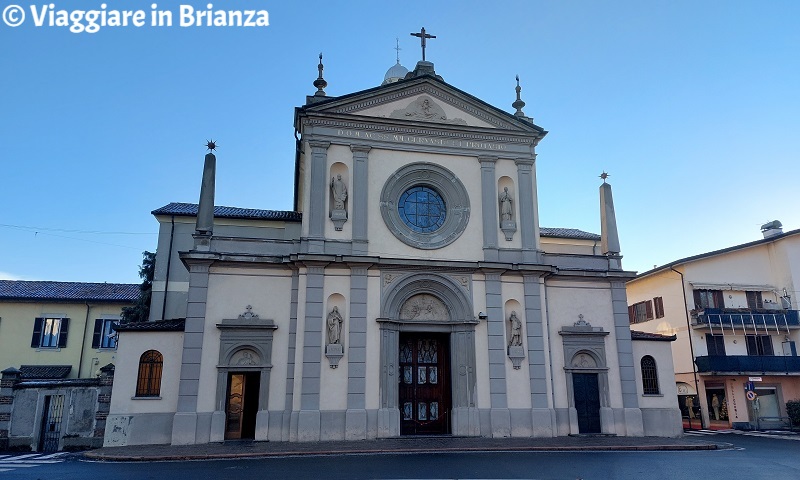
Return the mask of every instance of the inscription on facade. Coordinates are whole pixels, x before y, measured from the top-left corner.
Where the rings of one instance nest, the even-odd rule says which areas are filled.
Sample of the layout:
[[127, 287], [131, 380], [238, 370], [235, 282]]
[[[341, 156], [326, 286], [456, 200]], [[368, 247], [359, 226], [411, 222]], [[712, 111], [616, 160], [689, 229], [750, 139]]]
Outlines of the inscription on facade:
[[343, 129], [336, 129], [337, 136], [355, 138], [368, 140], [385, 141], [399, 143], [437, 146], [502, 151], [507, 149], [506, 145], [487, 142], [455, 139], [435, 138], [420, 136], [397, 134], [391, 134], [372, 132], [367, 132]]

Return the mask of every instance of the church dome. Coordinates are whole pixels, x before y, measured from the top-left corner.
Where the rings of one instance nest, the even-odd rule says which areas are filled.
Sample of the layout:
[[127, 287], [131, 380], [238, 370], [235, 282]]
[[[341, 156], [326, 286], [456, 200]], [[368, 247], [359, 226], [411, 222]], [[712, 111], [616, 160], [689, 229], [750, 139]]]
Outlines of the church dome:
[[405, 78], [409, 71], [404, 67], [399, 62], [390, 68], [386, 73], [382, 85], [393, 83], [397, 81]]

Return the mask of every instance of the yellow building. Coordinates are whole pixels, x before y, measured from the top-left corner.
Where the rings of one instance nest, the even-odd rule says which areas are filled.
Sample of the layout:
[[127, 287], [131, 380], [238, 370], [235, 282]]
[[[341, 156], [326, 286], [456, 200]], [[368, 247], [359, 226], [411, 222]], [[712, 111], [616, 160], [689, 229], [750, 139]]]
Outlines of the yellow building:
[[797, 355], [796, 341], [800, 340], [797, 297], [800, 280], [800, 229], [784, 233], [778, 221], [762, 226], [763, 239], [682, 259], [640, 274], [626, 285], [630, 322], [636, 330], [678, 336], [673, 345], [676, 389], [685, 424], [691, 421], [693, 427], [718, 428], [766, 429], [787, 425], [785, 402], [800, 398], [800, 359]]
[[0, 280], [0, 370], [13, 367], [21, 370], [23, 378], [92, 378], [99, 375], [99, 369], [115, 360], [117, 342], [112, 323], [119, 321], [122, 307], [132, 305], [139, 297], [139, 285], [133, 284], [90, 283], [42, 281], [18, 281]]

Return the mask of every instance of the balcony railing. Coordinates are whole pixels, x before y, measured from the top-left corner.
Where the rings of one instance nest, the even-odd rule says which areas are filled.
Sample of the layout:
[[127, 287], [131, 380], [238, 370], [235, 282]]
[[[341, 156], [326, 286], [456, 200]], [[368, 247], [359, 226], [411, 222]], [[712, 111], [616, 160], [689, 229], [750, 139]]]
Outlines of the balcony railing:
[[794, 372], [800, 374], [800, 356], [744, 356], [698, 356], [695, 360], [699, 373], [719, 372], [750, 373], [759, 373], [780, 372], [785, 373]]
[[797, 310], [780, 310], [774, 311], [727, 309], [718, 309], [706, 308], [693, 316], [695, 321], [695, 328], [708, 328], [713, 332], [717, 330], [721, 333], [742, 334], [775, 334], [788, 333], [792, 329], [800, 328], [800, 318]]

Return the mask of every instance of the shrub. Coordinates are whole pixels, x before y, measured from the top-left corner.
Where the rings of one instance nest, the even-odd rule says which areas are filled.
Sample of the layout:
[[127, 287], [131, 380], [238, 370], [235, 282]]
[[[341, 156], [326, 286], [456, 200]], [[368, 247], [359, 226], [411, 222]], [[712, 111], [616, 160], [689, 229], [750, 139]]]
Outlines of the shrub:
[[800, 426], [800, 400], [791, 400], [786, 403], [787, 415], [789, 416], [792, 426]]

